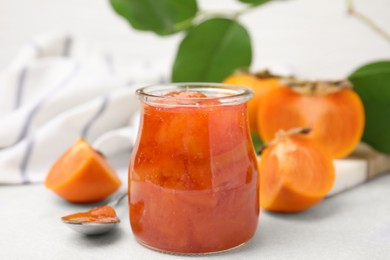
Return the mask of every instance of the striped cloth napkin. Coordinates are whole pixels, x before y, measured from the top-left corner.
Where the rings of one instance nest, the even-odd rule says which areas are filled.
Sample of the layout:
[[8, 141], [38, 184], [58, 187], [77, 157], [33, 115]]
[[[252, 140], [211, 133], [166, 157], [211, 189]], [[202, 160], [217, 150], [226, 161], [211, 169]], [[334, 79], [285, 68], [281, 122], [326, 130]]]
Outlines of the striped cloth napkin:
[[10, 65], [0, 73], [0, 184], [23, 184], [43, 182], [52, 163], [79, 137], [83, 137], [97, 149], [109, 156], [125, 150], [129, 151], [136, 137], [138, 103], [135, 93], [136, 88], [144, 85], [153, 84], [163, 80], [161, 73], [151, 64], [138, 62], [131, 66], [124, 68], [115, 67], [110, 56], [87, 44], [70, 36], [58, 35], [45, 35], [38, 38], [25, 46]]

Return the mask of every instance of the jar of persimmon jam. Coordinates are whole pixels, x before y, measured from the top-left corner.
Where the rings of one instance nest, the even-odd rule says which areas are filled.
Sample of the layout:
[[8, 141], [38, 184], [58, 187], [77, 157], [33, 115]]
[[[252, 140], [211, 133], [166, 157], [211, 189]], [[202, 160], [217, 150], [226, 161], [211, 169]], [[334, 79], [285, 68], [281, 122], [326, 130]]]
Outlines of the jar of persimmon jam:
[[129, 170], [129, 205], [131, 228], [138, 242], [147, 247], [164, 253], [202, 254], [225, 251], [244, 244], [253, 237], [257, 228], [259, 213], [257, 160], [250, 136], [247, 112], [247, 102], [253, 95], [249, 89], [222, 84], [206, 83], [181, 83], [176, 84], [145, 87], [137, 90], [141, 105], [141, 121], [137, 141], [132, 154]]

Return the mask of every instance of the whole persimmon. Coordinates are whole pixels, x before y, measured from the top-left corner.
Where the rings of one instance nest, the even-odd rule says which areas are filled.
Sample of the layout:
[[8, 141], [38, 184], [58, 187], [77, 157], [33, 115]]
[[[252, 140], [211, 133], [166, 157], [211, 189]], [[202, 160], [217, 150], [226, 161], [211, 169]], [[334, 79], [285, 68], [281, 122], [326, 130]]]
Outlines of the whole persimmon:
[[121, 183], [115, 171], [101, 154], [96, 151], [86, 142], [80, 138], [53, 164], [49, 171], [45, 181], [45, 185], [65, 200], [75, 203], [92, 203], [102, 201], [114, 192], [120, 187]]
[[256, 133], [258, 132], [257, 113], [259, 109], [259, 105], [262, 101], [263, 97], [271, 91], [279, 86], [278, 77], [269, 73], [268, 71], [262, 71], [255, 74], [252, 74], [248, 72], [238, 72], [226, 78], [222, 83], [241, 86], [246, 87], [252, 89], [254, 93], [254, 97], [248, 102], [248, 109], [249, 121], [251, 132]]
[[266, 142], [270, 141], [279, 129], [289, 129], [295, 127], [309, 127], [313, 130], [308, 136], [315, 140], [327, 150], [332, 158], [341, 158], [349, 155], [360, 141], [364, 128], [365, 117], [363, 105], [359, 96], [352, 90], [352, 86], [348, 81], [326, 82], [314, 82], [291, 80], [286, 82], [287, 86], [274, 89], [261, 102], [257, 117], [259, 135]]
[[332, 159], [317, 143], [303, 134], [306, 129], [293, 129], [287, 132], [281, 130], [276, 134], [276, 138], [268, 144], [262, 152], [259, 165], [260, 180], [260, 206], [266, 210], [278, 212], [298, 212], [306, 209], [314, 205], [324, 198], [331, 189], [335, 180], [335, 174]]

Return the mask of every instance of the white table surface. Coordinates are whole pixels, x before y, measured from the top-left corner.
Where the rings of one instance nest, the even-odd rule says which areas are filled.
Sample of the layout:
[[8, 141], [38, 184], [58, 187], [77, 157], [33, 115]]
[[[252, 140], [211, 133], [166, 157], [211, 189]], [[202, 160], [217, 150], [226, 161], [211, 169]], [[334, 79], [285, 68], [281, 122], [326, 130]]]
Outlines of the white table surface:
[[[227, 253], [213, 255], [206, 257], [212, 259], [355, 259], [390, 259], [390, 173], [377, 178], [367, 183], [333, 197], [326, 199], [316, 206], [305, 212], [297, 214], [273, 214], [261, 210], [259, 228], [253, 240], [245, 246]], [[122, 221], [117, 229], [105, 235], [89, 237], [76, 233], [61, 223], [60, 217], [75, 212], [87, 210], [92, 205], [78, 205], [67, 203], [46, 188], [42, 185], [31, 185], [27, 186], [0, 186], [0, 232], [1, 236], [0, 247], [0, 259], [187, 259], [196, 257], [175, 256], [158, 253], [145, 248], [137, 243], [134, 238], [129, 225], [127, 201], [122, 201], [117, 212]]]

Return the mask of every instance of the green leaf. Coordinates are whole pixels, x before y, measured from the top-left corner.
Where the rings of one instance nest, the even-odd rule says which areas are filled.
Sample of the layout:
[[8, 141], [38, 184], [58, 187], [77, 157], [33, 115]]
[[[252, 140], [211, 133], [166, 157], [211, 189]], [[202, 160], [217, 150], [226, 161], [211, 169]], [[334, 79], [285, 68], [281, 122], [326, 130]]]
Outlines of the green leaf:
[[250, 37], [246, 29], [236, 21], [223, 18], [214, 18], [205, 21], [192, 29], [186, 36], [180, 44], [176, 57], [172, 73], [172, 81], [177, 82], [220, 82], [238, 68], [247, 68], [251, 65], [252, 51]]
[[259, 151], [263, 144], [263, 142], [258, 134], [252, 132], [251, 135], [253, 145], [256, 152]]
[[112, 6], [115, 11], [129, 22], [133, 28], [140, 30], [152, 31], [160, 35], [168, 35], [185, 29], [192, 25], [192, 20], [195, 16], [198, 10], [196, 0], [110, 0]]
[[361, 67], [354, 72], [349, 77], [349, 79], [353, 84], [356, 91], [362, 99], [365, 108], [366, 124], [362, 140], [367, 143], [379, 151], [390, 154], [390, 61], [378, 61]]
[[261, 5], [271, 1], [272, 0], [238, 0], [243, 3], [259, 6], [257, 5]]

